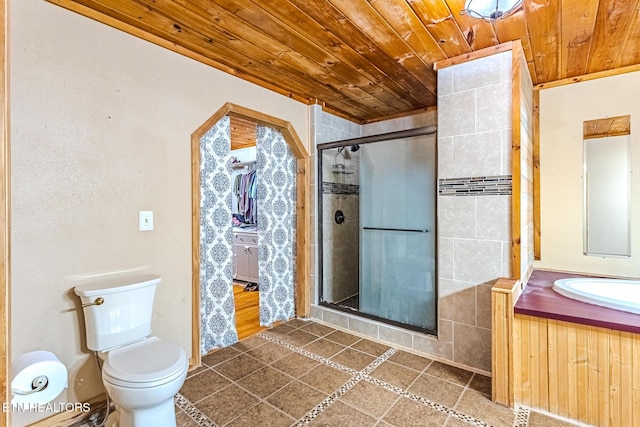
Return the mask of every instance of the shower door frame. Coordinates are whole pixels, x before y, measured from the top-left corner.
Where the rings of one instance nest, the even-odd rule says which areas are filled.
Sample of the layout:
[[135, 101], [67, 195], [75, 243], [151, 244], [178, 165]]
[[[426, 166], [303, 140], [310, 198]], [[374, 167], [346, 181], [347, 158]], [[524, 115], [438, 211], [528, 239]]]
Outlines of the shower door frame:
[[434, 284], [434, 292], [435, 304], [434, 308], [435, 324], [433, 330], [392, 320], [344, 307], [334, 303], [324, 301], [324, 267], [323, 222], [323, 193], [322, 154], [323, 150], [354, 145], [365, 145], [369, 143], [373, 143], [419, 136], [429, 136], [433, 135], [437, 138], [437, 126], [427, 126], [413, 129], [329, 142], [316, 145], [317, 155], [317, 198], [318, 202], [317, 209], [317, 234], [318, 256], [318, 280], [319, 290], [318, 301], [320, 305], [357, 316], [362, 317], [410, 330], [437, 336], [438, 326], [438, 288], [437, 284], [438, 270], [438, 209], [437, 140], [435, 148], [435, 178], [433, 183], [435, 196], [434, 205], [435, 228], [434, 243], [435, 260], [434, 273], [436, 280]]

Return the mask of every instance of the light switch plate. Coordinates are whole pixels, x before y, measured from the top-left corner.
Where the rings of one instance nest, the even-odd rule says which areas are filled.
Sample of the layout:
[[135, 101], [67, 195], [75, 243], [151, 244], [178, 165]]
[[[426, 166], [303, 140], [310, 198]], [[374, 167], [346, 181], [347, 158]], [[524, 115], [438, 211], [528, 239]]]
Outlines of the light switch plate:
[[153, 220], [153, 211], [139, 211], [139, 231], [150, 231], [154, 229]]

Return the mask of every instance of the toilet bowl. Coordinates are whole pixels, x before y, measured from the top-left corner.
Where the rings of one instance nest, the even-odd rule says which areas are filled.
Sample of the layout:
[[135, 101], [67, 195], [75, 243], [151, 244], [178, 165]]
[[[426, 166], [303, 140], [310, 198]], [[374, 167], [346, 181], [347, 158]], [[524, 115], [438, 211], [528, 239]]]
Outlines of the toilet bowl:
[[174, 397], [184, 383], [188, 369], [188, 360], [184, 349], [155, 337], [150, 337], [144, 340], [108, 352], [104, 361], [102, 376], [103, 383], [110, 397], [116, 406], [116, 412], [113, 418], [118, 418], [119, 426], [143, 426], [176, 427]]
[[150, 335], [151, 315], [156, 286], [161, 280], [159, 276], [145, 275], [75, 287], [75, 293], [80, 296], [83, 306], [88, 348], [99, 353], [103, 360], [102, 380], [109, 396], [117, 409], [106, 422], [107, 427], [176, 427], [174, 397], [184, 383], [188, 368], [188, 359], [184, 348]]

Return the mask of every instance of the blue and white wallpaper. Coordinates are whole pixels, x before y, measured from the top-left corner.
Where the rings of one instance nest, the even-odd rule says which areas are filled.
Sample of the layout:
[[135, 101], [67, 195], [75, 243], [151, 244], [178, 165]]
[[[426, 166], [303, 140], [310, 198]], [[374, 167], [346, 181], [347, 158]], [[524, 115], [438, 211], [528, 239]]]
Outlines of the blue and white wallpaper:
[[294, 292], [295, 286], [295, 275], [296, 185], [297, 164], [296, 159], [281, 133], [273, 128], [258, 126], [257, 133], [257, 169], [259, 174], [258, 191], [258, 259], [260, 298], [260, 324], [269, 327], [273, 322], [290, 319], [295, 316]]
[[233, 265], [231, 209], [232, 203], [230, 124], [229, 117], [224, 117], [200, 139], [200, 257], [201, 353], [204, 354], [214, 348], [227, 346], [239, 341], [235, 325], [235, 310], [232, 281]]

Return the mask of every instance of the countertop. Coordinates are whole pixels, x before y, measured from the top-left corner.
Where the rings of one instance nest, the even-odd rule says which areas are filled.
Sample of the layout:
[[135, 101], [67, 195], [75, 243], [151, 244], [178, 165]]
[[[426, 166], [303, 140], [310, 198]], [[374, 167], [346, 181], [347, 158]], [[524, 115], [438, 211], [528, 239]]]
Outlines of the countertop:
[[234, 226], [233, 228], [233, 232], [236, 233], [250, 233], [257, 234], [257, 226], [242, 227], [238, 227]]
[[635, 333], [640, 333], [640, 315], [612, 309], [582, 302], [561, 295], [552, 290], [553, 282], [558, 279], [574, 277], [595, 277], [584, 275], [542, 270], [535, 270], [528, 281], [523, 293], [518, 300], [514, 308], [515, 313], [558, 320]]

